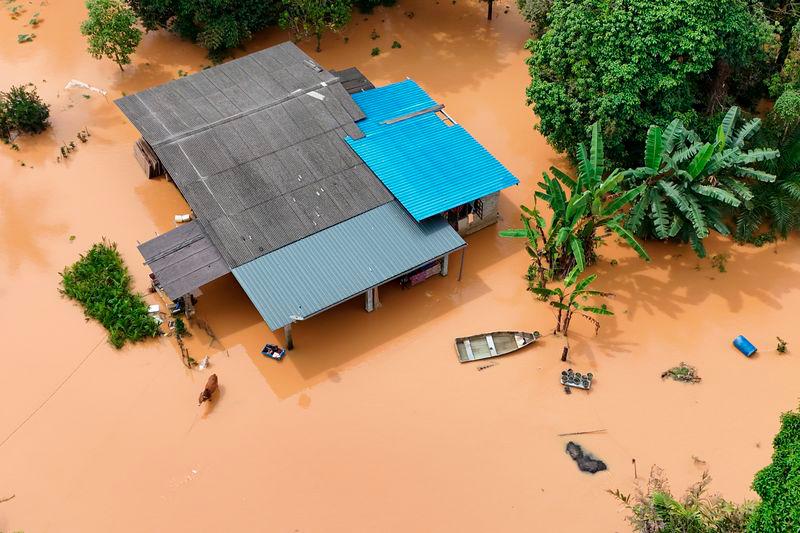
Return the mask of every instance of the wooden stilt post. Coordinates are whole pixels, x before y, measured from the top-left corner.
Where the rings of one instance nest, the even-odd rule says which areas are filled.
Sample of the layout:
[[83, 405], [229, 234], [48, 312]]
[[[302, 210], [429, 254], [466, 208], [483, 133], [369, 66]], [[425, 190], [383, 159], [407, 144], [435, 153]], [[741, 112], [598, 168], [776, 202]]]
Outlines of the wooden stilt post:
[[379, 287], [377, 286], [372, 290], [374, 290], [373, 303], [375, 308], [379, 308], [381, 305], [379, 295]]
[[449, 254], [443, 257], [442, 260], [441, 273], [440, 271], [441, 276], [445, 277], [448, 275], [449, 265]]
[[458, 276], [457, 281], [461, 281], [463, 272], [464, 262], [465, 248], [462, 248], [461, 252], [460, 261], [459, 273]]
[[371, 288], [365, 292], [365, 309], [368, 313], [374, 311], [374, 293]]
[[284, 326], [284, 331], [286, 347], [287, 350], [292, 350], [294, 347], [292, 333], [292, 324], [287, 324], [289, 325]]

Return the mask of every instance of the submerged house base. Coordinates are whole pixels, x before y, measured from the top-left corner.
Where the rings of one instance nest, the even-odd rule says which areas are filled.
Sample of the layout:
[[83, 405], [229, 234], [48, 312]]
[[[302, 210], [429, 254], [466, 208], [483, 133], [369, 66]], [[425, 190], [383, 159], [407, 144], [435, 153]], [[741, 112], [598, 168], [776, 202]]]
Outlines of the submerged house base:
[[367, 313], [380, 306], [379, 287], [394, 280], [408, 288], [436, 275], [448, 276], [450, 254], [461, 249], [458, 280], [463, 269], [465, 242], [462, 237], [496, 222], [499, 190], [519, 182], [412, 80], [377, 88], [356, 69], [328, 73], [292, 43], [285, 43], [118, 100], [118, 106], [142, 133], [135, 154], [150, 178], [160, 170], [171, 178], [193, 210], [194, 220], [139, 246], [155, 280], [169, 297], [177, 300], [230, 271], [272, 331], [285, 330], [288, 349], [293, 346], [291, 326], [354, 297], [363, 297]]

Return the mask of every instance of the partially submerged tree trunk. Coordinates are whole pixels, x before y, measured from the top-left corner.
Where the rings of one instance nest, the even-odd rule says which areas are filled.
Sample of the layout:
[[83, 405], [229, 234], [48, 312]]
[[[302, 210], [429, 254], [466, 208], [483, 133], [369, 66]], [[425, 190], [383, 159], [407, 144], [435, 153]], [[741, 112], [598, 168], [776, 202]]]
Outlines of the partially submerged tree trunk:
[[707, 114], [711, 115], [717, 110], [725, 106], [728, 92], [728, 81], [732, 73], [731, 66], [722, 58], [716, 60], [713, 70], [713, 77], [707, 105]]
[[321, 31], [317, 31], [315, 35], [316, 35], [316, 40], [317, 44], [316, 48], [316, 52], [321, 52]]
[[495, 0], [487, 0], [488, 8], [488, 13], [487, 17], [490, 22], [493, 18], [493, 1]]

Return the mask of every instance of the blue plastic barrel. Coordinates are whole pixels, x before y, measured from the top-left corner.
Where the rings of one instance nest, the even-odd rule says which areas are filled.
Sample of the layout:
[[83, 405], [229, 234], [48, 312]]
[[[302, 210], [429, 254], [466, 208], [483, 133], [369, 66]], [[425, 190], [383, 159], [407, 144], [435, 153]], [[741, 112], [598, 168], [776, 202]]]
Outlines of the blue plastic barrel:
[[749, 357], [757, 351], [756, 347], [747, 339], [742, 335], [738, 335], [733, 341], [733, 345], [746, 356]]

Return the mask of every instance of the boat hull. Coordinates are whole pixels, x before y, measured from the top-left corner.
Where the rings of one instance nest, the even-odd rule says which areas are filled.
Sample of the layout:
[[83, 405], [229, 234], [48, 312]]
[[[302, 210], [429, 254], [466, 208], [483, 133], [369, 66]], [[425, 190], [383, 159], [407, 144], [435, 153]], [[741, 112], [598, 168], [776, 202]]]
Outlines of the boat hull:
[[506, 355], [517, 351], [535, 342], [539, 336], [537, 332], [499, 331], [472, 336], [455, 338], [455, 345], [458, 358], [461, 363], [481, 360]]

